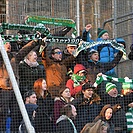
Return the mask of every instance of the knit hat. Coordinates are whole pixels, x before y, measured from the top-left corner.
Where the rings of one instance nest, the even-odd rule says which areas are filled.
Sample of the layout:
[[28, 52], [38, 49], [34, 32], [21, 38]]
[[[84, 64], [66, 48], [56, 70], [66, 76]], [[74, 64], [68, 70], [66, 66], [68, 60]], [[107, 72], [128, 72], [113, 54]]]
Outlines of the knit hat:
[[4, 46], [6, 43], [11, 43], [8, 41], [3, 41]]
[[100, 28], [98, 28], [98, 32], [97, 33], [99, 39], [104, 33], [108, 33], [108, 31]]
[[89, 52], [88, 56], [89, 60], [90, 58], [94, 53], [98, 53], [98, 51], [94, 49], [91, 49]]
[[74, 74], [78, 73], [79, 71], [86, 72], [86, 68], [81, 64], [76, 64], [74, 67]]
[[110, 82], [109, 81], [106, 85], [106, 91], [107, 93], [114, 88], [118, 87], [114, 84]]

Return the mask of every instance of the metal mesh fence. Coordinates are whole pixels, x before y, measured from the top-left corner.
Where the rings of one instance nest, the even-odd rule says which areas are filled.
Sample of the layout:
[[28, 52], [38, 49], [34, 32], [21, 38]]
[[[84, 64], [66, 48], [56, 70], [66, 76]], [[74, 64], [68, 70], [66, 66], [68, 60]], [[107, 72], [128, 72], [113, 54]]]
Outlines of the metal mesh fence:
[[[76, 44], [58, 43], [57, 40], [54, 44], [47, 41], [47, 45], [37, 40], [33, 41], [16, 42], [11, 42], [11, 46], [8, 44], [4, 45], [8, 54], [25, 106], [30, 120], [37, 133], [81, 133], [86, 133], [89, 129], [91, 133], [103, 133], [103, 129], [107, 133], [107, 130], [118, 133], [130, 133], [133, 128], [132, 115], [133, 117], [132, 111], [133, 107], [132, 103], [133, 75], [132, 67], [133, 65], [132, 61], [128, 59], [124, 60], [121, 55], [121, 52], [116, 51], [116, 45], [111, 42], [107, 50], [105, 46], [92, 47], [99, 52], [88, 49], [80, 52], [76, 59], [71, 55], [72, 50], [76, 50]], [[108, 31], [110, 39], [124, 38], [126, 47], [125, 49], [128, 56], [130, 51], [130, 47], [133, 43], [133, 0], [62, 0], [0, 0], [0, 22], [3, 23], [25, 24], [25, 16], [43, 16], [51, 18], [71, 19], [75, 21], [78, 33], [81, 38], [83, 30], [87, 24], [92, 24], [92, 29], [90, 30], [91, 36], [91, 45], [94, 45], [98, 35], [98, 28], [103, 28]], [[22, 116], [23, 110], [18, 105], [15, 94], [15, 86], [12, 90], [12, 85], [10, 81], [8, 66], [4, 65], [3, 60], [5, 56], [0, 57], [0, 117], [0, 131], [8, 133], [23, 133], [30, 132], [30, 128], [27, 132], [25, 120]], [[67, 39], [72, 37], [73, 29], [68, 30], [68, 32], [64, 33], [66, 29], [62, 30], [65, 26], [61, 26], [45, 24], [45, 26], [50, 28], [50, 33], [62, 37], [60, 40], [65, 36]], [[12, 35], [17, 34], [18, 30], [4, 30], [3, 34]], [[103, 62], [99, 59], [98, 52], [104, 55], [99, 54], [100, 58], [109, 56], [110, 57], [108, 61]], [[104, 73], [103, 77], [95, 79], [100, 72]], [[114, 74], [107, 74], [107, 70], [113, 70]], [[38, 52], [40, 48], [45, 48], [41, 54]], [[35, 22], [28, 23], [33, 26], [37, 26]], [[106, 112], [109, 107], [109, 116], [107, 116]], [[125, 82], [125, 77], [129, 77], [131, 80], [127, 79]], [[101, 52], [103, 47], [105, 47], [105, 51]], [[0, 46], [1, 54], [3, 49]], [[93, 85], [99, 85], [95, 88]], [[30, 34], [34, 34], [31, 30]], [[76, 107], [77, 115], [74, 107]], [[9, 54], [11, 49], [12, 54]], [[116, 76], [116, 79], [111, 79]]]

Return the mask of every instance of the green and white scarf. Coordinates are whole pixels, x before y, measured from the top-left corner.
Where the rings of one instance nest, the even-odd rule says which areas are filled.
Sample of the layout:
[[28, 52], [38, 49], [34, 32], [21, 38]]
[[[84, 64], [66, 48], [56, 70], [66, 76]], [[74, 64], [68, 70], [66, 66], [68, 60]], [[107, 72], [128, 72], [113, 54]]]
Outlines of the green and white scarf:
[[84, 76], [80, 76], [76, 74], [72, 74], [71, 80], [72, 79], [74, 82], [74, 87], [76, 87], [80, 85], [80, 81], [81, 83], [84, 79], [85, 80], [86, 77]]
[[78, 48], [76, 50], [74, 54], [75, 58], [82, 50], [85, 50], [89, 48], [93, 47], [100, 44], [109, 44], [114, 48], [123, 52], [123, 58], [126, 59], [126, 50], [125, 50], [123, 45], [119, 43], [116, 43], [118, 42], [114, 39], [115, 40], [104, 40], [100, 41], [88, 42], [82, 42], [82, 44], [80, 44]]
[[76, 35], [77, 35], [76, 24], [74, 21], [75, 20], [69, 19], [56, 18], [52, 18], [44, 16], [28, 16], [25, 22], [27, 24], [31, 22], [45, 24], [53, 25], [60, 26], [65, 26], [72, 27], [74, 29], [73, 34], [74, 39]]
[[94, 84], [95, 88], [96, 87], [104, 81], [110, 80], [111, 81], [119, 82], [124, 83], [133, 83], [133, 79], [119, 78], [117, 78], [109, 76], [102, 74], [102, 76], [97, 76], [96, 80]]

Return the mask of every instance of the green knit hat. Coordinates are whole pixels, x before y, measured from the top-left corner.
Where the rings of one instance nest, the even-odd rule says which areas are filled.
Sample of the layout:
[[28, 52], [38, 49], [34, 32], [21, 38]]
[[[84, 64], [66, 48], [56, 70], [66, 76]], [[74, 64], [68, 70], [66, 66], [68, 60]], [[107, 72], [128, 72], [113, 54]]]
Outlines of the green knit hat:
[[110, 82], [109, 81], [106, 85], [106, 91], [107, 93], [114, 88], [118, 87], [114, 84]]
[[108, 31], [100, 28], [98, 28], [98, 32], [97, 33], [99, 39], [104, 33], [108, 33]]

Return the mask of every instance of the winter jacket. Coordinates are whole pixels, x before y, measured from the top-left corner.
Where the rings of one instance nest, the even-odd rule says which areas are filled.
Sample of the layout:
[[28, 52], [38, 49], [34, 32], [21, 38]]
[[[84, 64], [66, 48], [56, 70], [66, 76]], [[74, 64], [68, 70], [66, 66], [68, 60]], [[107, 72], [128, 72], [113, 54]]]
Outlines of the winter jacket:
[[10, 109], [9, 111], [11, 104], [10, 103], [12, 98], [13, 92], [13, 90], [8, 91], [6, 90], [1, 89], [0, 92], [0, 132], [5, 132], [6, 126], [6, 121], [7, 117], [11, 117], [10, 114], [11, 116]]
[[19, 84], [20, 90], [22, 94], [22, 95], [29, 90], [31, 90], [33, 87], [35, 80], [40, 79], [38, 78], [43, 78], [44, 76], [43, 70], [40, 68], [39, 64], [33, 67], [29, 66], [25, 61], [21, 61], [19, 65]]
[[[111, 62], [114, 58], [116, 53], [118, 53], [118, 50], [114, 49], [111, 45], [101, 45], [101, 44], [95, 47], [95, 49], [99, 52], [100, 62], [104, 63]], [[114, 68], [112, 69], [107, 72], [106, 73], [106, 74], [111, 75], [115, 73], [115, 69]], [[102, 38], [98, 38], [97, 41], [102, 41], [103, 39]]]
[[99, 96], [98, 98], [97, 96], [93, 99], [91, 99], [89, 100], [82, 97], [84, 96], [80, 95], [79, 97], [75, 98], [72, 102], [72, 104], [76, 107], [77, 113], [77, 114], [76, 118], [75, 123], [78, 133], [80, 132], [83, 127], [84, 127], [86, 123], [88, 123], [92, 122], [95, 118], [100, 112], [103, 106], [102, 105], [100, 102]]
[[[38, 45], [38, 43], [33, 41], [30, 42], [21, 49], [20, 48], [19, 52], [14, 54], [10, 52], [9, 54], [8, 52], [8, 55], [11, 65], [13, 69], [13, 71], [15, 75], [17, 81], [19, 80], [18, 69], [19, 62], [24, 59], [24, 58], [34, 47]], [[2, 55], [0, 55], [0, 82], [1, 80], [0, 84], [0, 88], [8, 90], [6, 89], [12, 89], [12, 87], [9, 77], [8, 73], [3, 60], [2, 57]]]
[[[114, 58], [116, 53], [118, 53], [118, 50], [114, 49], [111, 45], [103, 45], [99, 44], [99, 45], [93, 47], [90, 49], [94, 49], [98, 51], [99, 53], [100, 58], [100, 62], [104, 63], [111, 62]], [[87, 33], [86, 31], [82, 32], [84, 33], [82, 38], [84, 39], [82, 40], [89, 42], [90, 42], [94, 41], [90, 39], [89, 32]], [[116, 38], [116, 40], [119, 44], [120, 43], [124, 44], [125, 47], [125, 41], [121, 38]], [[115, 74], [115, 69], [114, 68], [112, 69], [107, 72], [106, 73], [106, 74], [111, 75]], [[104, 39], [101, 38], [97, 38], [96, 42], [97, 41], [101, 41]]]
[[84, 29], [82, 33], [82, 40], [88, 42], [93, 42], [93, 39], [92, 41], [91, 36], [89, 30], [88, 32]]
[[49, 57], [47, 50], [45, 50], [44, 52], [43, 50], [42, 57], [42, 61], [45, 68], [46, 76], [46, 80], [48, 88], [48, 90], [51, 94], [53, 97], [58, 96], [60, 88], [60, 85], [63, 84], [65, 85], [66, 84], [67, 74], [66, 76], [67, 72], [67, 67], [71, 61], [72, 62], [73, 62], [75, 58], [74, 58], [72, 54], [70, 57], [69, 57], [65, 59], [60, 61], [56, 61], [55, 59]]
[[38, 98], [37, 102], [38, 108], [36, 111], [34, 123], [34, 125], [36, 133], [41, 133], [41, 132], [43, 133], [48, 132], [46, 133], [51, 132], [51, 133], [54, 132], [53, 119], [53, 113], [54, 103], [54, 99], [52, 99], [50, 94], [48, 94], [45, 99], [41, 98]]
[[[65, 59], [71, 56], [71, 54], [66, 50], [68, 49], [65, 49], [62, 54], [62, 59]], [[73, 70], [73, 69], [76, 64], [75, 59], [72, 63], [71, 61], [67, 67], [67, 73], [70, 69]]]
[[82, 85], [81, 85], [74, 87], [74, 81], [71, 79], [69, 79], [66, 84], [66, 88], [67, 86], [70, 90], [71, 96], [75, 97], [76, 94], [82, 90]]
[[[82, 84], [78, 86], [74, 87], [74, 81], [71, 79], [69, 79], [66, 84], [66, 88], [67, 86], [70, 90], [71, 96], [75, 96], [76, 94], [82, 90]], [[86, 69], [82, 64], [78, 64], [74, 66], [74, 74], [75, 74], [80, 71], [82, 70], [86, 70]]]
[[88, 72], [87, 77], [87, 79], [93, 83], [95, 82], [96, 77], [98, 73], [103, 73], [104, 74], [109, 70], [115, 67], [119, 62], [123, 54], [120, 50], [117, 55], [114, 59], [113, 61], [106, 63], [102, 63], [98, 61], [99, 62], [95, 63], [91, 60], [87, 61], [89, 62], [85, 61], [81, 63], [86, 67], [86, 68]]
[[116, 97], [112, 97], [109, 95], [105, 93], [106, 94], [101, 94], [100, 97], [101, 97], [101, 101], [104, 105], [109, 104], [111, 104], [111, 106], [119, 105], [121, 108], [117, 109], [117, 107], [114, 111], [114, 115], [113, 113], [112, 121], [116, 129], [120, 128], [120, 130], [126, 130], [127, 128], [126, 119], [126, 115], [127, 105], [132, 102], [132, 100], [133, 94], [131, 93], [130, 95], [124, 96], [119, 95]]
[[130, 47], [130, 51], [128, 55], [128, 58], [131, 60], [133, 60], [133, 43]]
[[87, 123], [81, 131], [80, 133], [100, 133], [98, 132], [102, 130], [103, 132], [103, 127], [106, 126], [104, 127], [108, 127], [107, 132], [108, 133], [115, 133], [114, 129], [114, 125], [111, 123], [107, 121], [105, 121], [101, 119], [100, 119], [96, 121], [91, 123]]
[[[26, 109], [30, 120], [32, 126], [34, 127], [34, 121], [33, 112], [36, 111], [37, 107], [38, 109], [38, 105], [34, 104], [25, 104]], [[27, 128], [26, 130], [26, 126], [23, 119], [19, 127], [19, 133], [28, 133]]]
[[73, 122], [68, 116], [64, 115], [63, 115], [59, 117], [56, 123], [56, 127], [57, 131], [55, 132], [60, 133], [77, 133], [76, 127], [75, 126]]
[[[55, 97], [54, 104], [54, 123], [56, 123], [56, 121], [59, 117], [60, 115], [60, 111], [63, 106], [67, 104], [68, 104], [64, 98], [62, 97]], [[69, 100], [71, 101], [74, 99], [72, 98]]]

